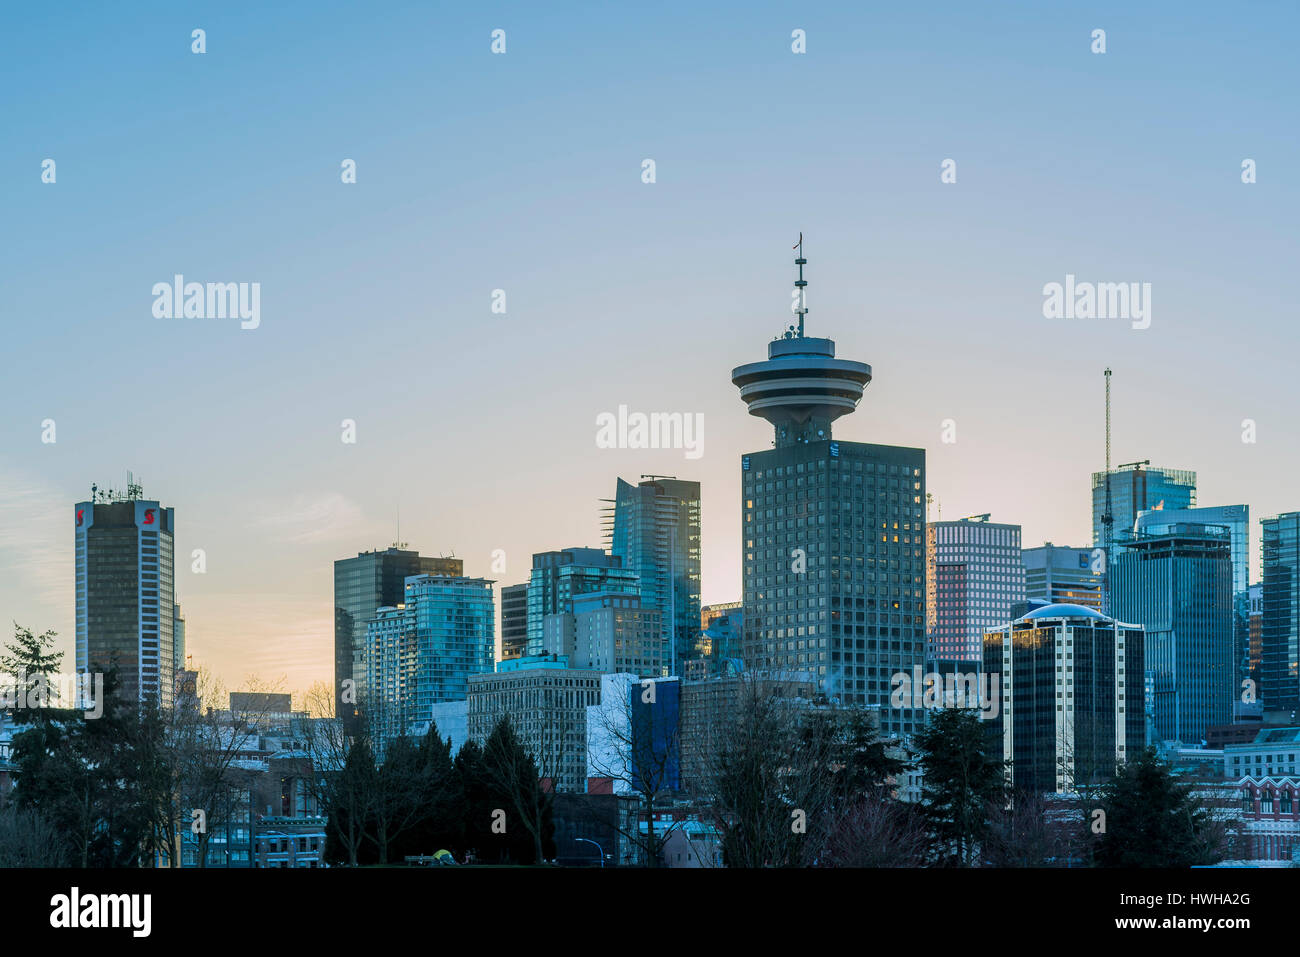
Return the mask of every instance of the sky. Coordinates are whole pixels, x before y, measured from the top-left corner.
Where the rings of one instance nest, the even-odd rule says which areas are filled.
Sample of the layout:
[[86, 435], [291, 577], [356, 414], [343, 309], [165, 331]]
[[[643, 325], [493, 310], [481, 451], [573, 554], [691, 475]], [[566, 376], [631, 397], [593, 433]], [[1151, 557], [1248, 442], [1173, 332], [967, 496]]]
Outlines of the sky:
[[[871, 363], [874, 377], [857, 411], [835, 423], [837, 438], [927, 449], [927, 486], [948, 519], [978, 513], [1022, 525], [1025, 545], [1090, 541], [1089, 474], [1104, 466], [1104, 367], [1113, 368], [1113, 459], [1197, 470], [1200, 505], [1249, 503], [1256, 571], [1259, 517], [1299, 509], [1295, 273], [1300, 185], [1295, 4], [1126, 3], [858, 4], [316, 4], [27, 4], [0, 19], [0, 212], [9, 241], [0, 260], [0, 622], [56, 630], [72, 664], [74, 503], [134, 472], [147, 495], [177, 510], [177, 593], [187, 620], [188, 651], [233, 689], [252, 675], [297, 691], [332, 677], [332, 561], [400, 539], [424, 553], [461, 556], [468, 575], [523, 582], [533, 552], [601, 543], [598, 506], [621, 478], [660, 473], [702, 481], [704, 602], [741, 597], [739, 456], [769, 447], [770, 426], [744, 412], [729, 370], [757, 359], [791, 320], [792, 244], [804, 233], [810, 335], [835, 338], [839, 356]], [[703, 415], [703, 453], [596, 447], [596, 417], [619, 409]], [[153, 287], [179, 273], [188, 281], [260, 283], [260, 322], [155, 316]], [[1077, 281], [1151, 283], [1151, 321], [1045, 318], [1044, 285]], [[192, 30], [205, 30], [206, 53], [192, 53]], [[205, 573], [190, 571], [193, 549], [206, 553]]]

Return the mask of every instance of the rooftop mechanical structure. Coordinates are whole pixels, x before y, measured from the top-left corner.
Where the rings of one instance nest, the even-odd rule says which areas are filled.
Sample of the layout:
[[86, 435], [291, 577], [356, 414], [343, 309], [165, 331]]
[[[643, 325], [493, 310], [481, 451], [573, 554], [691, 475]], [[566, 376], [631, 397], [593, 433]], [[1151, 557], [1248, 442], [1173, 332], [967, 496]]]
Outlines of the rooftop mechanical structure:
[[794, 261], [800, 269], [796, 283], [798, 324], [790, 326], [782, 336], [769, 343], [767, 360], [738, 366], [732, 372], [732, 382], [738, 388], [750, 414], [764, 418], [774, 426], [776, 448], [831, 439], [831, 422], [854, 411], [872, 377], [871, 367], [867, 363], [835, 358], [835, 343], [832, 339], [805, 337], [806, 285], [802, 269], [807, 262], [802, 253], [802, 237], [800, 233], [799, 255]]

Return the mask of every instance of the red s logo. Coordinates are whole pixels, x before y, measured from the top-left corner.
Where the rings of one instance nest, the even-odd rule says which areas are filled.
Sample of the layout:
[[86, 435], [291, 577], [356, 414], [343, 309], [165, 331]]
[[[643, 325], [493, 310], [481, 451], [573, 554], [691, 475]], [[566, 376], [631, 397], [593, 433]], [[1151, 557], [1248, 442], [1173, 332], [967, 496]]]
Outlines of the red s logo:
[[83, 524], [83, 520], [84, 510], [79, 509], [76, 513], [76, 527], [81, 527]]
[[146, 509], [145, 512], [144, 525], [154, 524], [154, 509]]

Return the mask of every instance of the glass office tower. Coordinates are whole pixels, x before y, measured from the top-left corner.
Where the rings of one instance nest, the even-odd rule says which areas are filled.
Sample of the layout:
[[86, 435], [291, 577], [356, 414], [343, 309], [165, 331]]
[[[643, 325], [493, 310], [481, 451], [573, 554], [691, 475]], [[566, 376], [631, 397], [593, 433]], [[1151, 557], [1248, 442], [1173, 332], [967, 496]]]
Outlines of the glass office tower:
[[[406, 577], [424, 574], [459, 576], [464, 572], [461, 559], [428, 557], [395, 545], [387, 549], [360, 553], [354, 558], [335, 560], [334, 567], [335, 642], [335, 680], [336, 712], [351, 734], [357, 730], [366, 689], [367, 648], [366, 627], [382, 607], [396, 606], [404, 602]], [[353, 703], [344, 700], [348, 680], [352, 682], [355, 698]]]
[[[768, 345], [768, 360], [737, 366], [731, 377], [751, 413], [773, 424], [774, 448], [741, 456], [744, 652], [745, 666], [751, 671], [807, 674], [826, 695], [845, 704], [878, 708], [883, 736], [910, 734], [920, 729], [921, 709], [891, 707], [892, 676], [925, 662], [925, 525], [923, 512], [925, 455], [923, 450], [833, 440], [830, 427], [835, 419], [854, 410], [872, 376], [869, 364], [836, 358], [834, 341], [803, 336], [805, 308], [800, 297], [799, 324]], [[797, 289], [804, 289], [802, 255]]]
[[534, 554], [527, 594], [528, 611], [526, 653], [530, 656], [560, 652], [559, 648], [545, 649], [545, 621], [547, 616], [573, 612], [572, 600], [575, 595], [602, 591], [633, 594], [641, 593], [637, 573], [623, 567], [621, 558], [607, 554], [599, 548], [572, 548], [563, 550]]
[[1116, 621], [1093, 609], [1071, 604], [1056, 604], [1036, 609], [984, 636], [984, 669], [991, 690], [995, 675], [1001, 706], [985, 720], [992, 751], [1012, 763], [1009, 775], [1016, 791], [1072, 793], [1110, 780], [1117, 764], [1144, 750], [1143, 679], [1145, 638], [1141, 627]]
[[1209, 726], [1231, 723], [1238, 689], [1234, 641], [1234, 615], [1230, 537], [1227, 529], [1199, 524], [1178, 524], [1145, 529], [1116, 548], [1111, 565], [1112, 610], [1116, 618], [1145, 626], [1145, 665], [1152, 678], [1154, 727], [1161, 740], [1195, 746], [1204, 742]]
[[653, 477], [634, 486], [619, 478], [614, 501], [611, 552], [622, 559], [623, 567], [639, 575], [641, 607], [658, 609], [662, 613], [664, 646], [663, 661], [680, 670], [681, 663], [693, 655], [700, 630], [701, 588], [700, 483], [665, 477]]
[[1106, 509], [1106, 477], [1108, 474], [1111, 494], [1112, 536], [1117, 541], [1131, 536], [1139, 512], [1152, 509], [1184, 509], [1196, 506], [1196, 475], [1194, 471], [1163, 468], [1144, 468], [1138, 466], [1113, 469], [1108, 473], [1098, 472], [1092, 474], [1092, 526], [1094, 548], [1102, 544], [1102, 518]]
[[1300, 512], [1290, 512], [1261, 520], [1262, 586], [1260, 687], [1261, 697], [1266, 711], [1293, 712], [1289, 720], [1295, 720], [1295, 712], [1300, 712]]
[[368, 704], [372, 725], [381, 744], [434, 718], [432, 705], [467, 700], [469, 675], [493, 671], [495, 643], [495, 607], [491, 580], [440, 575], [409, 576], [404, 583], [405, 602], [396, 607], [380, 609], [367, 626]]
[[1249, 616], [1250, 612], [1249, 581], [1249, 507], [1243, 504], [1226, 506], [1146, 510], [1139, 512], [1135, 524], [1135, 532], [1162, 530], [1176, 525], [1193, 524], [1213, 526], [1227, 530], [1230, 541], [1234, 618], [1234, 654], [1239, 681], [1249, 675]]
[[78, 673], [102, 672], [115, 664], [119, 670], [120, 692], [126, 700], [140, 701], [150, 695], [165, 707], [171, 704], [175, 688], [176, 650], [173, 643], [176, 611], [174, 584], [174, 509], [162, 507], [157, 500], [144, 500], [141, 487], [129, 479], [125, 494], [92, 488], [92, 499], [74, 505], [75, 567], [75, 660]]

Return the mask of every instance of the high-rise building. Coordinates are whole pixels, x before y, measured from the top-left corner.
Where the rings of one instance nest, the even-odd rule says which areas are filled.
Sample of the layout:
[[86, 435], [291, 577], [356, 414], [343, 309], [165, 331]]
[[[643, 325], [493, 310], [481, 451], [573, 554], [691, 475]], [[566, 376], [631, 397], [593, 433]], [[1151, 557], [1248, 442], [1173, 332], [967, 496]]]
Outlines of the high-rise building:
[[679, 790], [681, 785], [680, 717], [681, 713], [681, 679], [675, 676], [644, 679], [633, 673], [615, 673], [601, 675], [599, 703], [586, 708], [588, 789], [600, 793], [655, 795], [661, 792]]
[[1247, 677], [1254, 682], [1255, 699], [1260, 701], [1262, 692], [1263, 610], [1263, 591], [1261, 582], [1249, 586], [1248, 643]]
[[634, 486], [620, 478], [617, 483], [610, 542], [612, 554], [621, 558], [623, 567], [639, 575], [642, 606], [661, 610], [665, 645], [664, 658], [672, 664], [692, 656], [699, 633], [701, 586], [700, 483], [667, 477], [651, 476]]
[[173, 655], [174, 669], [178, 672], [184, 671], [187, 667], [186, 656], [185, 623], [180, 604], [173, 604]]
[[601, 675], [598, 671], [572, 668], [562, 655], [529, 656], [501, 662], [496, 672], [470, 676], [468, 684], [468, 726], [470, 738], [483, 745], [500, 719], [508, 715], [523, 749], [533, 758], [545, 790], [583, 793], [586, 789], [588, 707], [599, 704]]
[[1249, 506], [1244, 504], [1225, 506], [1145, 510], [1138, 513], [1133, 533], [1152, 532], [1183, 524], [1201, 524], [1225, 529], [1229, 533], [1232, 571], [1233, 613], [1233, 651], [1238, 683], [1249, 676], [1249, 620], [1250, 610], [1249, 577]]
[[596, 548], [572, 548], [534, 554], [527, 596], [528, 608], [526, 649], [528, 656], [537, 656], [545, 652], [560, 653], [560, 648], [545, 648], [545, 623], [547, 616], [572, 612], [572, 601], [575, 595], [600, 591], [639, 594], [639, 579], [636, 573], [623, 567], [621, 559]]
[[704, 673], [718, 673], [730, 667], [726, 661], [743, 661], [743, 631], [744, 616], [741, 602], [710, 606], [704, 610], [702, 617], [706, 624], [701, 639], [701, 651], [709, 657], [711, 664]]
[[983, 634], [1011, 619], [1012, 607], [1025, 598], [1025, 572], [1021, 560], [1021, 526], [991, 522], [985, 514], [953, 521], [929, 522], [926, 527], [927, 580], [927, 657], [955, 661], [979, 661], [983, 655]]
[[407, 577], [422, 574], [460, 576], [464, 573], [461, 559], [420, 556], [418, 552], [395, 545], [383, 551], [377, 550], [360, 553], [354, 558], [336, 560], [334, 564], [335, 649], [335, 681], [336, 711], [351, 734], [357, 730], [361, 703], [366, 693], [366, 665], [368, 654], [365, 629], [381, 608], [397, 606], [405, 601], [405, 581]]
[[121, 695], [127, 700], [141, 701], [150, 696], [166, 707], [171, 704], [175, 688], [176, 652], [174, 642], [175, 593], [174, 588], [174, 509], [162, 507], [159, 501], [143, 499], [142, 487], [129, 478], [125, 494], [92, 488], [92, 498], [74, 506], [75, 558], [75, 660], [78, 673], [104, 671], [115, 664], [119, 670]]
[[1094, 560], [1091, 548], [1078, 548], [1067, 546], [1057, 546], [1049, 542], [1036, 548], [1022, 549], [1021, 557], [1025, 572], [1025, 596], [1027, 601], [1040, 600], [1048, 604], [1076, 604], [1101, 611], [1102, 576], [1093, 570]]
[[830, 431], [833, 420], [854, 410], [873, 374], [866, 363], [836, 358], [834, 341], [804, 336], [803, 257], [799, 255], [799, 324], [768, 345], [768, 359], [736, 367], [731, 376], [751, 414], [767, 419], [774, 428], [774, 448], [741, 456], [741, 511], [744, 564], [743, 601], [746, 666], [755, 671], [811, 671], [823, 692], [847, 705], [881, 706], [881, 733], [903, 735], [921, 729], [921, 709], [889, 707], [892, 676], [925, 662], [924, 450], [834, 440]]
[[1300, 712], [1300, 512], [1289, 512], [1261, 520], [1262, 588], [1261, 657], [1261, 698], [1267, 712]]
[[643, 607], [642, 599], [636, 594], [597, 592], [577, 596], [573, 599], [574, 653], [570, 660], [573, 667], [594, 670], [604, 673], [625, 672], [644, 678], [659, 678], [667, 672], [662, 625], [663, 613], [656, 607]]
[[414, 724], [435, 720], [433, 705], [466, 700], [469, 676], [493, 670], [495, 638], [495, 610], [491, 580], [441, 575], [408, 576], [404, 585], [405, 601], [397, 606], [380, 609], [367, 627], [367, 659], [368, 693], [366, 702], [377, 737], [382, 743], [411, 729]]
[[1011, 762], [1011, 784], [1017, 791], [1073, 793], [1112, 778], [1117, 763], [1141, 753], [1145, 746], [1143, 703], [1144, 640], [1142, 627], [1116, 621], [1089, 607], [1060, 604], [1035, 609], [1022, 618], [989, 632], [984, 639], [984, 678], [990, 691], [996, 678], [1000, 706], [986, 718], [986, 729], [1004, 759]]
[[522, 656], [525, 652], [527, 643], [528, 591], [528, 582], [503, 587], [501, 591], [501, 630], [502, 660], [511, 660]]
[[1230, 538], [1226, 529], [1216, 526], [1188, 523], [1145, 528], [1113, 550], [1110, 573], [1111, 609], [1115, 617], [1145, 626], [1145, 667], [1152, 680], [1152, 706], [1155, 734], [1162, 740], [1196, 746], [1206, 739], [1208, 727], [1232, 722], [1234, 701], [1239, 693], [1234, 645], [1234, 616]]
[[1144, 468], [1136, 464], [1092, 474], [1092, 526], [1094, 547], [1100, 546], [1104, 535], [1103, 518], [1106, 512], [1106, 476], [1109, 474], [1112, 542], [1131, 536], [1139, 512], [1152, 509], [1184, 509], [1196, 506], [1196, 471], [1162, 468]]

